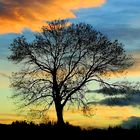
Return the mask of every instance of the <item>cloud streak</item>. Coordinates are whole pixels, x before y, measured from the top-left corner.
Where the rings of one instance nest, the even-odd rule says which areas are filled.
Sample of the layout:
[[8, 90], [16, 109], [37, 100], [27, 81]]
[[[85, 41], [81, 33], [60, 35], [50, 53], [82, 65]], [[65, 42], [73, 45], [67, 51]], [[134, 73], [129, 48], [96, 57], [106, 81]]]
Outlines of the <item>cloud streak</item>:
[[9, 124], [13, 122], [13, 121], [17, 121], [26, 120], [24, 118], [26, 117], [22, 115], [10, 114], [4, 114], [0, 113], [0, 123], [5, 124]]
[[[102, 100], [98, 102], [93, 102], [93, 104], [97, 104], [111, 106], [121, 106], [119, 107], [124, 106], [134, 106], [132, 107], [139, 106], [140, 104], [140, 92], [135, 95], [133, 95], [130, 99], [124, 98], [126, 97], [121, 97], [111, 98], [109, 97]], [[92, 105], [92, 102], [91, 103]]]
[[9, 0], [1, 0], [0, 3], [0, 33], [19, 32], [20, 32], [25, 28], [29, 28], [33, 30], [33, 31], [38, 29], [41, 25], [42, 26], [44, 21], [49, 20], [70, 18], [75, 18], [76, 16], [74, 12], [74, 11], [79, 9], [81, 8], [85, 8], [98, 7], [105, 3], [105, 0], [84, 0], [86, 1], [81, 0], [69, 1], [69, 2], [66, 0], [34, 0], [22, 0], [24, 1], [16, 0], [13, 1]]
[[0, 71], [0, 76], [7, 78], [10, 78], [10, 76], [4, 73], [1, 73]]

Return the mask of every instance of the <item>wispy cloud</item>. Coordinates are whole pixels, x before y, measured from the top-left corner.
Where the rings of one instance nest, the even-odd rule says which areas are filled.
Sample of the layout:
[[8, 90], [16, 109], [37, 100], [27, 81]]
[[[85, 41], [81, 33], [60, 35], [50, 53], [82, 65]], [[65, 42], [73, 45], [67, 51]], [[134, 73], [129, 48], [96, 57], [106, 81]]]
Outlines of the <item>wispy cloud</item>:
[[1, 112], [0, 117], [0, 123], [4, 124], [8, 124], [13, 122], [14, 121], [19, 120], [17, 121], [24, 120], [24, 118], [25, 116], [18, 115], [14, 114], [2, 114]]
[[108, 97], [104, 99], [99, 101], [100, 102], [91, 102], [91, 104], [97, 104], [111, 106], [121, 106], [119, 107], [124, 106], [139, 106], [140, 104], [140, 92], [138, 92], [138, 93], [134, 95], [130, 98], [128, 99], [124, 97], [116, 97], [114, 98]]
[[13, 0], [15, 1], [7, 0], [1, 0], [0, 3], [0, 25], [1, 23], [0, 29], [0, 33], [19, 32], [25, 28], [29, 28], [33, 30], [39, 29], [38, 28], [42, 25], [45, 20], [52, 20], [60, 18], [60, 19], [71, 18], [75, 18], [76, 16], [73, 11], [82, 8], [87, 8], [96, 7], [100, 6], [105, 3], [105, 0], [76, 0], [72, 1], [62, 0], [23, 0], [24, 1], [18, 0]]
[[9, 87], [9, 83], [10, 73], [8, 71], [7, 73], [2, 71], [0, 71], [0, 90], [1, 88], [5, 88]]
[[3, 73], [0, 72], [0, 76], [7, 78], [11, 78], [10, 77], [8, 74]]

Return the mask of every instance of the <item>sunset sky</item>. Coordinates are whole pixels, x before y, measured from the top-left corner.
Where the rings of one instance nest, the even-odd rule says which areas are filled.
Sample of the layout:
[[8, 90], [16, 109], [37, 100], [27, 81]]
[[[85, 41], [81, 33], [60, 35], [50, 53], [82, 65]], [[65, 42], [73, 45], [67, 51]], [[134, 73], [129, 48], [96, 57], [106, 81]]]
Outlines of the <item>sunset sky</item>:
[[[40, 29], [45, 23], [47, 21], [58, 19], [69, 19], [70, 22], [75, 23], [84, 22], [92, 25], [96, 30], [100, 31], [107, 36], [112, 40], [118, 39], [122, 43], [124, 44], [124, 47], [127, 53], [132, 55], [135, 59], [135, 65], [128, 70], [124, 78], [131, 82], [136, 81], [140, 81], [140, 0], [21, 0], [0, 0], [0, 123], [9, 123], [17, 119], [23, 119], [23, 116], [20, 116], [17, 114], [16, 107], [13, 102], [14, 102], [10, 97], [13, 90], [9, 87], [10, 83], [9, 78], [12, 72], [14, 72], [18, 70], [20, 66], [11, 63], [7, 59], [10, 53], [8, 49], [13, 39], [19, 36], [23, 35], [30, 40], [33, 40], [34, 32], [40, 31]], [[140, 103], [140, 95], [136, 95], [130, 102], [123, 101], [112, 107], [107, 106], [105, 100], [101, 101], [98, 105], [94, 106], [95, 110], [95, 115], [91, 118], [87, 118], [82, 115], [80, 111], [65, 111], [65, 119], [69, 121], [74, 124], [85, 126], [104, 127], [111, 125], [124, 124], [122, 125], [132, 124], [136, 122], [136, 121], [140, 122], [140, 109], [138, 108]], [[122, 75], [121, 78], [112, 77], [110, 81], [123, 80]], [[96, 99], [102, 98], [101, 95], [96, 95], [95, 98]], [[54, 112], [50, 111], [52, 118], [54, 118]], [[89, 86], [92, 88], [92, 85]]]

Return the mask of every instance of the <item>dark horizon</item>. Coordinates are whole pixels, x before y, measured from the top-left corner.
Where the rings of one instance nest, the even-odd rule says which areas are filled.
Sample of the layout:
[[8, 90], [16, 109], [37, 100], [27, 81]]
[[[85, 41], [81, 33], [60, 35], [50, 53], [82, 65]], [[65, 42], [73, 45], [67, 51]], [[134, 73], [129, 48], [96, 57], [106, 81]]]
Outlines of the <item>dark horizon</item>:
[[[125, 0], [81, 0], [67, 2], [67, 0], [52, 0], [48, 2], [48, 0], [43, 0], [39, 1], [35, 0], [31, 3], [30, 1], [26, 0], [21, 1], [17, 0], [12, 1], [10, 0], [2, 0], [0, 3], [0, 24], [1, 22], [0, 31], [0, 123], [4, 124], [8, 124], [14, 121], [19, 120], [24, 120], [26, 114], [22, 113], [19, 116], [19, 112], [17, 111], [17, 107], [14, 103], [14, 101], [10, 98], [14, 90], [10, 86], [10, 78], [13, 72], [19, 71], [21, 67], [10, 62], [7, 58], [10, 54], [9, 47], [13, 40], [18, 37], [24, 35], [30, 43], [34, 38], [34, 34], [44, 25], [46, 21], [50, 21], [58, 19], [69, 19], [69, 23], [83, 23], [90, 24], [95, 30], [99, 31], [109, 38], [109, 40], [113, 41], [116, 39], [123, 44], [124, 50], [133, 57], [135, 62], [133, 66], [126, 70], [126, 74], [118, 75], [110, 75], [110, 81], [113, 82], [127, 80], [132, 83], [136, 82], [140, 82], [140, 22], [139, 18], [140, 10], [140, 0], [135, 0], [131, 1]], [[105, 128], [109, 126], [116, 126], [121, 124], [127, 127], [135, 125], [140, 122], [140, 112], [139, 108], [140, 102], [140, 97], [139, 93], [135, 94], [130, 101], [124, 99], [120, 97], [116, 99], [121, 99], [115, 105], [111, 102], [108, 96], [104, 97], [104, 95], [98, 92], [99, 87], [96, 83], [88, 85], [89, 91], [88, 95], [90, 98], [93, 93], [94, 105], [92, 107], [94, 114], [92, 118], [88, 118], [83, 116], [82, 112], [74, 108], [71, 110], [64, 112], [64, 116], [65, 120], [69, 122], [73, 125], [77, 125], [89, 127]], [[50, 119], [55, 121], [56, 115], [54, 109], [55, 108], [51, 108], [50, 113]], [[94, 94], [95, 91], [99, 94]]]

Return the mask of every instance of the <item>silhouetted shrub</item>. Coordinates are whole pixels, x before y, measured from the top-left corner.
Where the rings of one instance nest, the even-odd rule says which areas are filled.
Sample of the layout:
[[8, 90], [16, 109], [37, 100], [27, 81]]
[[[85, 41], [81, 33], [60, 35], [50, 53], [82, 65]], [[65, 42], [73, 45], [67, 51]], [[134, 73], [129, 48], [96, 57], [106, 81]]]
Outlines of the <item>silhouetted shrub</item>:
[[17, 122], [13, 122], [11, 125], [1, 124], [0, 125], [0, 131], [1, 137], [3, 134], [5, 138], [8, 137], [16, 139], [17, 138], [18, 139], [22, 138], [23, 139], [37, 139], [41, 140], [45, 138], [45, 140], [56, 139], [64, 140], [62, 139], [69, 140], [67, 139], [75, 140], [73, 139], [82, 140], [89, 140], [106, 139], [110, 140], [115, 139], [122, 139], [123, 137], [125, 138], [127, 137], [132, 139], [140, 134], [140, 130], [139, 128], [131, 129], [123, 129], [123, 128], [119, 126], [115, 127], [110, 127], [107, 129], [82, 129], [78, 126], [74, 126], [70, 124], [67, 122], [65, 125], [61, 126], [54, 122], [51, 122], [51, 121], [46, 124], [34, 124], [33, 122], [19, 121], [15, 121]]

